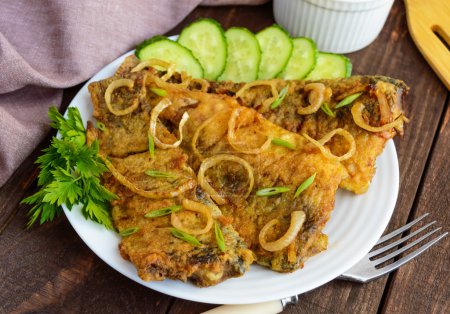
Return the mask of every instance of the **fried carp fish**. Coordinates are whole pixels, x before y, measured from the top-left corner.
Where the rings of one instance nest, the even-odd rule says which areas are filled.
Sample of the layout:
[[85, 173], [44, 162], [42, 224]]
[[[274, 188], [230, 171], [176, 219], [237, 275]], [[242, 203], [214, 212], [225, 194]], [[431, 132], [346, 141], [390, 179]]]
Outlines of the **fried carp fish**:
[[[230, 224], [225, 224], [226, 220], [207, 194], [198, 186], [196, 176], [187, 163], [188, 157], [180, 147], [161, 149], [157, 148], [150, 154], [148, 131], [152, 106], [158, 101], [157, 97], [141, 94], [145, 90], [143, 77], [140, 73], [129, 77], [133, 84], [133, 88], [122, 87], [115, 90], [112, 100], [114, 106], [127, 106], [137, 100], [138, 105], [131, 113], [117, 115], [118, 111], [110, 112], [104, 96], [114, 78], [89, 84], [89, 89], [99, 129], [95, 129], [91, 123], [88, 126], [88, 138], [90, 142], [98, 138], [100, 146], [100, 153], [110, 171], [103, 176], [103, 185], [117, 195], [118, 199], [112, 202], [112, 216], [114, 224], [119, 233], [135, 232], [122, 238], [119, 248], [122, 257], [130, 261], [136, 266], [139, 276], [145, 281], [170, 279], [189, 280], [199, 286], [211, 286], [229, 278], [242, 276], [253, 261], [253, 254]], [[178, 227], [186, 226], [203, 231], [195, 237], [201, 244], [185, 242], [184, 234], [173, 227], [175, 219]], [[162, 125], [158, 125], [156, 135], [166, 141], [176, 141], [175, 136]], [[222, 251], [219, 247], [214, 233], [216, 224], [220, 229], [226, 249]], [[138, 93], [140, 98], [134, 98]]]
[[[403, 135], [403, 122], [407, 120], [402, 112], [404, 98], [410, 90], [403, 81], [381, 76], [355, 76], [348, 78], [316, 81], [312, 82], [304, 81], [287, 81], [276, 79], [249, 83], [217, 82], [203, 82], [202, 90], [211, 93], [224, 94], [236, 97], [241, 105], [255, 109], [271, 122], [289, 131], [309, 136], [318, 141], [337, 128], [342, 128], [348, 131], [355, 139], [356, 151], [349, 159], [341, 161], [348, 173], [348, 177], [340, 182], [340, 187], [358, 194], [366, 192], [375, 173], [376, 158], [381, 154], [387, 141], [397, 134]], [[141, 62], [134, 56], [129, 56], [117, 71], [118, 75], [126, 74]], [[346, 150], [332, 139], [329, 143], [329, 148], [338, 155]], [[270, 106], [285, 87], [287, 92], [281, 103], [275, 109]], [[176, 82], [181, 79], [176, 75], [171, 78]], [[191, 83], [188, 87], [192, 88], [197, 85]]]
[[[89, 88], [94, 108], [94, 116], [102, 125], [102, 132], [90, 126], [89, 135], [99, 140], [101, 153], [111, 173], [103, 175], [104, 185], [120, 197], [112, 203], [112, 214], [115, 226], [120, 231], [137, 228], [137, 232], [122, 239], [120, 249], [121, 255], [137, 266], [139, 276], [145, 280], [188, 279], [201, 286], [213, 285], [228, 278], [242, 275], [254, 259], [259, 264], [281, 272], [290, 272], [302, 267], [307, 258], [326, 249], [327, 237], [322, 231], [334, 206], [336, 190], [339, 186], [359, 194], [366, 190], [374, 173], [374, 161], [388, 139], [401, 132], [404, 120], [400, 107], [402, 94], [408, 90], [402, 83], [379, 77], [361, 77], [313, 82], [270, 80], [249, 85], [228, 83], [212, 83], [175, 73], [169, 64], [155, 60], [140, 63], [135, 57], [128, 57], [112, 78], [90, 84]], [[218, 225], [224, 236], [226, 250], [220, 249], [213, 225]], [[202, 243], [177, 238], [173, 232], [175, 227]], [[313, 183], [301, 193], [295, 191], [310, 177], [315, 177]], [[359, 93], [352, 104], [339, 108], [339, 102]], [[149, 212], [167, 210], [167, 215], [153, 217]], [[325, 102], [331, 117], [319, 110]], [[284, 100], [277, 96], [284, 88], [287, 92]], [[157, 177], [148, 175], [149, 171], [165, 174]], [[157, 71], [154, 67], [165, 68], [164, 72]]]

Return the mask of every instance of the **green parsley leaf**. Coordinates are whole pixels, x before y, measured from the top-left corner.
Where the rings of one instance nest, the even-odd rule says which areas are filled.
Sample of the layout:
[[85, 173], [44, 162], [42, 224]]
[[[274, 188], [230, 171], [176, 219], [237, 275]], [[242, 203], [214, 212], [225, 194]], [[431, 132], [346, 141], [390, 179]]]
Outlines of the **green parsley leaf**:
[[78, 108], [68, 108], [67, 118], [63, 117], [56, 108], [51, 107], [48, 114], [51, 121], [51, 126], [59, 130], [60, 138], [54, 137], [49, 147], [43, 150], [43, 154], [36, 161], [41, 171], [38, 177], [38, 185], [42, 188], [37, 192], [21, 201], [32, 206], [28, 213], [29, 219], [26, 227], [31, 227], [38, 219], [41, 225], [47, 221], [51, 221], [62, 212], [61, 204], [65, 204], [70, 211], [74, 205], [82, 204], [81, 212], [86, 219], [90, 219], [103, 225], [109, 229], [113, 228], [111, 221], [109, 209], [109, 202], [118, 197], [100, 184], [100, 175], [108, 169], [98, 155], [99, 147], [98, 142], [94, 141], [90, 146], [86, 145], [86, 138], [84, 126]]

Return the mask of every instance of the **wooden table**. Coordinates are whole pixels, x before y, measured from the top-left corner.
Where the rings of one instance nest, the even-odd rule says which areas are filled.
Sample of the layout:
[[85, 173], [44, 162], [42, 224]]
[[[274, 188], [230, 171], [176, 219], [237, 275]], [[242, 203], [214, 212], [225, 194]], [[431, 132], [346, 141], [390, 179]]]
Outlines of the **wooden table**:
[[[18, 204], [22, 198], [35, 190], [36, 167], [33, 163], [42, 148], [48, 146], [50, 134], [0, 190], [0, 313], [46, 312], [127, 313], [197, 313], [214, 307], [215, 305], [196, 303], [167, 296], [144, 287], [126, 278], [100, 260], [81, 240], [64, 217], [58, 218], [55, 222], [25, 230], [27, 207]], [[402, 1], [396, 1], [384, 28], [377, 40], [366, 49], [349, 55], [352, 61], [355, 74], [381, 74], [403, 79], [412, 87], [407, 100], [406, 110], [411, 120], [404, 137], [395, 139], [399, 160], [401, 178], [399, 196], [395, 211], [387, 230], [392, 230], [429, 211], [448, 232], [450, 228], [450, 188], [448, 182], [450, 175], [450, 110], [449, 106], [450, 94], [436, 76], [416, 48], [408, 33], [404, 6]], [[321, 287], [300, 296], [299, 304], [286, 310], [285, 313], [450, 313], [450, 236], [420, 257], [390, 275], [368, 284], [358, 284], [335, 280]], [[198, 17], [211, 17], [220, 21], [225, 28], [238, 25], [257, 31], [274, 23], [271, 4], [256, 7], [199, 7], [168, 35], [177, 34], [182, 27]], [[65, 108], [82, 85], [66, 90], [63, 104]]]

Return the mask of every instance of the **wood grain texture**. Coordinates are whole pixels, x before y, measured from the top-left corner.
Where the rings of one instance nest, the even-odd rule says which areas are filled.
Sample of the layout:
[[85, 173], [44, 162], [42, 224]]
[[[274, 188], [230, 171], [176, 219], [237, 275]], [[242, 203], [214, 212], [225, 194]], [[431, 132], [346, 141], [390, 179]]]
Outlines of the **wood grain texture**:
[[[450, 270], [449, 266], [450, 256], [450, 237], [447, 236], [417, 259], [399, 269], [394, 276], [388, 292], [389, 296], [383, 306], [383, 313], [450, 313]], [[443, 227], [444, 231], [450, 231], [450, 187], [448, 183], [450, 176], [449, 158], [450, 154], [450, 107], [447, 103], [447, 109], [440, 128], [421, 190], [419, 194], [414, 214], [414, 219], [428, 212], [432, 214], [430, 220], [437, 219], [437, 226]]]
[[[25, 207], [17, 205], [23, 196], [31, 193], [35, 188], [33, 181], [37, 173], [33, 162], [39, 154], [40, 148], [17, 170], [16, 174], [0, 191], [0, 226], [6, 227], [2, 235], [0, 228], [0, 312], [33, 312], [58, 313], [63, 312], [104, 313], [198, 313], [216, 306], [172, 298], [143, 287], [124, 277], [105, 264], [85, 246], [63, 216], [53, 223], [26, 231], [23, 227], [26, 221]], [[384, 29], [377, 40], [366, 49], [350, 55], [356, 74], [382, 74], [405, 80], [412, 88], [405, 108], [411, 120], [403, 139], [395, 139], [399, 157], [401, 180], [399, 197], [395, 211], [388, 229], [392, 230], [402, 225], [412, 216], [411, 209], [417, 209], [417, 216], [424, 210], [436, 213], [436, 219], [442, 217], [442, 224], [449, 230], [449, 218], [446, 212], [449, 203], [447, 182], [448, 178], [449, 132], [447, 124], [449, 117], [448, 108], [439, 136], [435, 136], [443, 113], [448, 92], [418, 51], [408, 33], [403, 2], [396, 1]], [[299, 304], [288, 309], [285, 313], [376, 313], [380, 311], [398, 313], [449, 312], [448, 271], [449, 249], [447, 240], [436, 250], [400, 270], [396, 275], [363, 285], [339, 281], [335, 281], [301, 296]], [[199, 7], [167, 35], [178, 34], [184, 26], [199, 17], [209, 17], [217, 19], [226, 28], [233, 26], [244, 26], [255, 32], [274, 23], [271, 4], [253, 7], [234, 6], [230, 7]], [[67, 105], [79, 87], [67, 90], [63, 107]], [[436, 182], [441, 182], [442, 190], [434, 190]], [[421, 283], [413, 282], [419, 272]], [[48, 145], [48, 139], [43, 142], [42, 147]], [[410, 295], [401, 295], [406, 290]], [[433, 149], [431, 160], [427, 162]]]

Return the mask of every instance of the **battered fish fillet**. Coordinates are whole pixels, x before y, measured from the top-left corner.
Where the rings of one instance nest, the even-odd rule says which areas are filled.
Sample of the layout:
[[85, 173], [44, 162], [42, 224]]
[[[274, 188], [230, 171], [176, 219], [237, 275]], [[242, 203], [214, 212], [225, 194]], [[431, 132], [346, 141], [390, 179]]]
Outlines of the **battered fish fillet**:
[[[102, 95], [111, 80], [89, 84], [96, 119], [105, 125], [103, 132], [98, 131], [89, 123], [88, 136], [90, 142], [99, 138], [100, 152], [111, 171], [118, 173], [124, 178], [120, 181], [111, 173], [106, 173], [103, 177], [103, 184], [120, 198], [112, 202], [112, 216], [116, 229], [121, 232], [130, 228], [139, 228], [136, 233], [123, 237], [119, 247], [121, 255], [135, 265], [139, 276], [145, 281], [171, 279], [188, 280], [201, 287], [214, 285], [226, 279], [243, 275], [253, 261], [253, 254], [207, 195], [198, 187], [195, 174], [187, 164], [188, 157], [180, 148], [164, 149], [155, 148], [155, 158], [151, 159], [148, 149], [148, 115], [145, 110], [151, 110], [151, 105], [141, 98], [139, 108], [129, 115], [116, 116], [108, 112]], [[171, 233], [170, 215], [148, 219], [144, 215], [155, 210], [182, 203], [183, 198], [206, 205], [212, 209], [213, 222], [218, 224], [222, 231], [226, 248], [225, 253], [220, 250], [216, 241], [213, 228], [206, 233], [196, 236], [202, 245], [197, 247], [175, 237]], [[180, 221], [191, 228], [202, 227], [205, 222], [197, 213], [185, 209], [176, 214]], [[132, 92], [120, 87], [113, 100], [118, 104], [129, 102]], [[168, 142], [177, 140], [163, 125], [159, 125], [157, 135]], [[172, 178], [154, 178], [145, 174], [146, 170], [160, 171], [171, 174]], [[141, 88], [142, 76], [134, 75], [135, 87]], [[134, 185], [135, 191], [123, 184], [124, 179]], [[146, 197], [141, 194], [152, 194], [151, 198]]]
[[[352, 105], [345, 106], [336, 111], [336, 117], [331, 117], [320, 109], [313, 114], [303, 115], [297, 113], [298, 109], [308, 106], [308, 93], [304, 88], [311, 82], [305, 81], [285, 81], [276, 79], [269, 81], [275, 83], [277, 90], [281, 91], [285, 86], [289, 85], [288, 93], [281, 105], [274, 109], [262, 105], [264, 101], [272, 96], [270, 86], [259, 85], [243, 92], [239, 100], [241, 104], [255, 109], [270, 121], [286, 129], [300, 134], [305, 133], [317, 140], [336, 128], [342, 128], [350, 132], [356, 141], [356, 151], [351, 158], [342, 162], [347, 171], [349, 176], [341, 182], [340, 187], [358, 194], [366, 192], [375, 173], [375, 164], [377, 156], [381, 154], [387, 141], [396, 135], [396, 130], [375, 133], [367, 131], [356, 125], [351, 113]], [[313, 82], [323, 84], [328, 95], [324, 101], [331, 108], [348, 96], [358, 93], [363, 93], [357, 100], [365, 105], [366, 109], [365, 116], [371, 126], [383, 125], [391, 122], [401, 114], [403, 98], [408, 91], [408, 87], [401, 81], [381, 76], [354, 76], [349, 78], [330, 80], [322, 80]], [[222, 94], [233, 95], [245, 85], [228, 82], [211, 83], [210, 92]], [[338, 155], [343, 151], [338, 142], [331, 142], [330, 149]], [[399, 128], [398, 133], [403, 134], [403, 130]]]
[[[335, 194], [339, 184], [347, 174], [344, 167], [338, 162], [327, 158], [303, 137], [274, 125], [252, 109], [240, 106], [234, 98], [223, 95], [210, 94], [194, 91], [166, 88], [167, 98], [174, 103], [159, 116], [166, 125], [170, 122], [177, 124], [182, 114], [186, 111], [190, 117], [185, 126], [182, 146], [185, 151], [189, 152], [190, 162], [196, 172], [204, 158], [225, 155], [237, 156], [248, 162], [253, 170], [255, 182], [249, 196], [245, 198], [245, 192], [248, 185], [248, 176], [245, 170], [233, 162], [223, 162], [206, 172], [207, 180], [227, 202], [219, 206], [223, 214], [229, 217], [235, 229], [256, 255], [256, 262], [279, 272], [290, 272], [302, 267], [307, 258], [326, 249], [327, 245], [327, 237], [322, 231], [334, 206]], [[267, 233], [267, 241], [273, 241], [281, 237], [289, 229], [291, 214], [295, 211], [303, 211], [306, 215], [305, 223], [292, 243], [281, 250], [270, 252], [261, 247], [259, 237], [261, 229], [271, 220], [276, 219], [279, 223]], [[271, 145], [266, 149], [257, 154], [242, 153], [241, 151], [258, 147], [269, 138], [283, 138], [296, 146], [296, 150]], [[227, 137], [228, 125], [232, 111], [240, 110], [238, 135], [239, 139], [238, 147], [231, 145]], [[256, 191], [265, 188], [278, 186], [289, 187], [289, 192], [268, 197], [255, 196]], [[315, 182], [295, 199], [294, 194], [298, 186], [316, 172]]]
[[[345, 106], [336, 111], [336, 117], [330, 117], [321, 110], [311, 114], [304, 115], [297, 113], [298, 109], [308, 105], [308, 94], [305, 90], [305, 86], [312, 82], [304, 81], [285, 81], [276, 79], [265, 82], [274, 82], [278, 92], [289, 84], [289, 91], [282, 104], [275, 109], [271, 109], [263, 105], [264, 101], [271, 97], [271, 87], [267, 85], [256, 86], [243, 92], [239, 100], [241, 105], [253, 108], [263, 115], [268, 120], [285, 129], [299, 134], [305, 133], [317, 140], [336, 128], [343, 128], [350, 132], [356, 141], [356, 151], [351, 158], [342, 162], [348, 173], [347, 178], [342, 180], [340, 187], [358, 194], [366, 192], [375, 173], [376, 158], [381, 154], [387, 141], [392, 138], [398, 133], [402, 136], [403, 132], [401, 128], [388, 131], [375, 133], [364, 130], [355, 124], [351, 112], [352, 105]], [[354, 76], [349, 78], [314, 81], [314, 83], [324, 84], [327, 94], [325, 101], [330, 108], [334, 108], [337, 103], [346, 97], [358, 93], [363, 93], [356, 101], [364, 103], [366, 107], [365, 114], [368, 124], [375, 126], [383, 125], [392, 121], [402, 113], [404, 97], [409, 89], [402, 81], [382, 76]], [[245, 85], [244, 83], [222, 82], [210, 82], [207, 92], [233, 96]], [[127, 75], [141, 61], [134, 56], [128, 56], [115, 75], [120, 76]], [[330, 149], [338, 155], [346, 149], [341, 147], [340, 142], [330, 141]], [[179, 76], [175, 76], [172, 80], [176, 83]], [[196, 88], [195, 84], [190, 84], [190, 88]], [[150, 69], [154, 75], [156, 70]]]
[[[258, 105], [270, 96], [266, 86], [252, 88], [238, 99], [234, 95], [243, 85], [227, 83], [204, 83], [192, 80], [188, 86], [180, 87], [180, 74], [175, 74], [164, 87], [157, 85], [153, 77], [162, 75], [151, 68], [134, 73], [129, 72], [139, 62], [133, 57], [128, 57], [113, 78], [91, 84], [89, 88], [94, 106], [94, 117], [106, 125], [106, 131], [99, 134], [101, 153], [109, 157], [116, 170], [145, 190], [153, 188], [154, 178], [144, 178], [142, 173], [151, 166], [162, 171], [183, 170], [183, 174], [192, 180], [205, 159], [226, 154], [241, 158], [251, 166], [255, 182], [247, 198], [246, 191], [249, 185], [249, 174], [240, 164], [225, 161], [206, 171], [204, 182], [194, 182], [202, 186], [207, 182], [212, 186], [225, 201], [215, 209], [214, 219], [220, 222], [231, 239], [227, 240], [227, 257], [219, 253], [211, 233], [200, 237], [206, 258], [198, 258], [198, 249], [173, 237], [167, 230], [170, 225], [168, 216], [155, 219], [141, 218], [146, 211], [180, 203], [183, 197], [212, 205], [208, 195], [198, 187], [186, 191], [175, 197], [153, 200], [138, 195], [109, 175], [105, 175], [105, 184], [122, 198], [113, 204], [113, 219], [119, 231], [137, 225], [143, 227], [135, 234], [122, 240], [121, 254], [135, 264], [141, 277], [146, 280], [160, 280], [165, 278], [190, 279], [203, 286], [214, 284], [229, 277], [241, 275], [252, 259], [247, 246], [255, 253], [257, 263], [281, 272], [288, 272], [300, 268], [308, 257], [326, 249], [327, 237], [321, 232], [330, 216], [338, 186], [360, 193], [365, 192], [374, 172], [374, 162], [387, 140], [395, 135], [395, 130], [379, 133], [370, 133], [355, 125], [348, 107], [337, 110], [337, 118], [331, 118], [320, 112], [304, 116], [297, 114], [298, 108], [306, 106], [305, 82], [290, 82], [289, 93], [282, 105], [271, 111]], [[328, 99], [331, 107], [342, 98], [357, 92], [364, 93], [358, 100], [365, 102], [369, 123], [374, 126], [388, 122], [400, 113], [401, 92], [408, 90], [400, 83], [392, 84], [383, 78], [355, 77], [348, 79], [321, 82], [327, 87]], [[149, 158], [147, 136], [151, 110], [163, 99], [150, 91], [152, 87], [163, 88], [172, 104], [159, 115], [157, 137], [166, 143], [173, 143], [179, 135], [177, 129], [183, 114], [188, 112], [189, 118], [182, 132], [184, 137], [180, 148], [164, 150], [156, 149], [158, 156], [183, 156], [183, 162], [172, 165], [161, 157], [157, 168]], [[356, 139], [357, 151], [350, 160], [340, 162], [327, 158], [299, 133], [306, 133], [317, 139], [339, 127], [348, 130]], [[261, 246], [259, 235], [262, 228], [273, 219], [277, 222], [265, 236], [268, 242], [278, 239], [288, 230], [292, 212], [304, 211], [306, 219], [294, 242], [279, 251], [269, 252]], [[120, 77], [134, 81], [133, 89], [121, 88], [115, 90], [112, 99], [116, 108], [124, 109], [137, 100], [140, 104], [133, 112], [123, 116], [112, 115], [104, 103], [104, 94], [109, 84]], [[256, 150], [271, 138], [281, 138], [295, 145], [295, 151], [281, 146], [270, 145], [256, 154], [242, 151]], [[254, 195], [259, 189], [280, 186], [289, 188], [288, 192], [267, 197]], [[235, 134], [239, 141], [231, 145], [228, 132], [231, 114], [238, 112]], [[346, 142], [337, 137], [330, 142], [330, 150], [339, 155], [348, 149]], [[293, 197], [296, 188], [315, 172], [316, 176], [313, 184], [297, 197]], [[380, 93], [388, 100], [390, 116], [380, 109]], [[200, 223], [197, 218], [187, 216], [183, 222], [196, 226]], [[276, 79], [277, 89], [281, 90], [287, 83]]]

